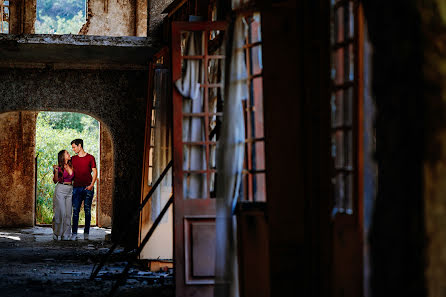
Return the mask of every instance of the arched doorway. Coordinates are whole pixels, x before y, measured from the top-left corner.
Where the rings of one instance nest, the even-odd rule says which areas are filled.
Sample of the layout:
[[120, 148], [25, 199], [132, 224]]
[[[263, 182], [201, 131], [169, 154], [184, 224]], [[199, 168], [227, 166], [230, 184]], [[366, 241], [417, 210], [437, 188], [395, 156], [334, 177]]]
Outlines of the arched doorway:
[[[0, 136], [0, 152], [3, 158], [0, 162], [0, 190], [2, 194], [0, 198], [0, 227], [34, 226], [38, 221], [36, 215], [37, 206], [36, 201], [37, 184], [35, 179], [37, 167], [36, 158], [36, 123], [39, 112], [33, 111], [14, 111], [10, 112], [0, 113], [0, 127], [3, 132]], [[110, 130], [106, 125], [99, 122], [98, 136], [99, 142], [97, 146], [98, 155], [97, 157], [100, 174], [96, 189], [98, 197], [96, 223], [100, 227], [111, 227], [112, 217], [112, 206], [114, 167], [114, 156], [112, 136]], [[58, 137], [54, 135], [46, 135], [47, 138]], [[55, 185], [48, 184], [51, 189]]]
[[[83, 139], [84, 143], [84, 150], [95, 157], [98, 171], [98, 181], [101, 177], [100, 172], [100, 125], [99, 121], [90, 116], [81, 113], [61, 112], [39, 112], [36, 121], [36, 188], [35, 221], [37, 225], [46, 225], [51, 224], [53, 216], [53, 204], [54, 186], [52, 178], [52, 165], [57, 163], [57, 153], [61, 150], [66, 150], [73, 156], [70, 144], [73, 139], [78, 138]], [[97, 207], [99, 188], [96, 184], [92, 207], [91, 226], [97, 226]], [[83, 211], [80, 214], [80, 225], [85, 224], [85, 215]]]

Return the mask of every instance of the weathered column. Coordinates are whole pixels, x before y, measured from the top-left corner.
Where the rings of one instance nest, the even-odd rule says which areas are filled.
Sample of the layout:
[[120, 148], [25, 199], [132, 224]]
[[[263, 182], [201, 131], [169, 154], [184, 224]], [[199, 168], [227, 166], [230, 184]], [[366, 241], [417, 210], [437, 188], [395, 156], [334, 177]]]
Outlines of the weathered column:
[[0, 227], [34, 226], [35, 208], [35, 142], [36, 122], [37, 112], [9, 112], [0, 114], [0, 220]]
[[422, 1], [412, 0], [398, 0], [394, 1], [376, 0], [363, 0], [365, 17], [368, 27], [370, 40], [373, 47], [372, 66], [372, 91], [376, 105], [376, 161], [378, 168], [377, 193], [370, 234], [371, 262], [371, 281], [372, 295], [376, 297], [387, 296], [426, 296], [424, 269], [425, 265], [424, 250], [425, 242], [423, 181], [423, 164], [425, 117], [424, 111], [425, 103], [422, 84], [423, 80], [423, 50], [420, 13], [417, 4]]
[[446, 296], [446, 203], [446, 2], [439, 0], [419, 0], [419, 4], [422, 20], [424, 61], [423, 65], [424, 77], [424, 101], [426, 105], [426, 132], [424, 169], [425, 224], [426, 228], [426, 276], [428, 295], [433, 297]]
[[100, 126], [100, 168], [98, 200], [98, 221], [97, 223], [99, 227], [112, 227], [113, 189], [113, 181], [114, 175], [113, 158], [114, 154], [113, 145], [113, 141], [110, 130], [102, 124]]
[[36, 20], [36, 0], [20, 0], [16, 1], [9, 1], [10, 16], [9, 25], [9, 33], [14, 34], [34, 34], [34, 24]]

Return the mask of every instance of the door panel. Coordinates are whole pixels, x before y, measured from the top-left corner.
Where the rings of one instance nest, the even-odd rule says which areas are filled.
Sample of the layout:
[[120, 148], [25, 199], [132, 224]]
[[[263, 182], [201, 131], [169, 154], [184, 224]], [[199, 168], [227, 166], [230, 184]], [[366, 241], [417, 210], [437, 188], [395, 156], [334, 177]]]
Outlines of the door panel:
[[215, 268], [215, 252], [216, 248], [215, 243], [215, 218], [198, 217], [184, 218], [185, 237], [185, 241], [184, 245], [185, 249], [185, 264], [186, 284], [214, 284]]

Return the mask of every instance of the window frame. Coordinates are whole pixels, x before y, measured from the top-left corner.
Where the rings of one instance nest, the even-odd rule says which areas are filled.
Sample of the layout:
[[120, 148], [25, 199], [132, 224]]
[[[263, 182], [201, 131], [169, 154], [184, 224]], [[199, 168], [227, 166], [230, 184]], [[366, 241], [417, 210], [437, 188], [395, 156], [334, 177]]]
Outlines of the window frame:
[[[363, 73], [363, 19], [362, 8], [358, 0], [331, 0], [331, 32], [330, 45], [331, 67], [331, 89], [330, 104], [332, 105], [330, 126], [332, 167], [332, 183], [334, 195], [332, 201], [332, 217], [334, 218], [338, 213], [360, 219], [362, 218], [363, 158], [361, 154], [363, 150], [363, 126], [362, 122], [363, 116]], [[346, 180], [348, 175], [351, 175], [351, 181], [350, 201], [337, 201], [337, 184], [336, 177], [340, 175]], [[344, 92], [343, 98], [343, 113], [350, 112], [349, 116], [351, 123], [345, 123], [346, 116], [343, 114], [342, 122], [340, 125], [335, 120], [333, 109], [333, 105], [336, 99], [336, 92]], [[343, 139], [343, 157], [337, 160], [334, 150], [336, 134], [339, 130], [346, 134], [351, 133], [351, 144], [349, 149], [347, 137]], [[339, 9], [343, 9], [342, 18], [342, 23], [339, 27], [343, 32], [343, 38], [339, 39], [336, 29], [339, 19], [337, 18]], [[343, 57], [340, 64], [336, 59], [336, 51], [343, 50]], [[342, 65], [342, 69], [341, 74], [343, 79], [339, 80], [339, 75], [335, 70], [336, 65]], [[345, 106], [347, 96], [345, 92], [351, 92], [351, 102], [350, 106]], [[346, 68], [350, 76], [350, 71], [354, 71], [351, 80], [346, 79]], [[344, 196], [348, 189], [344, 182], [343, 188]], [[353, 60], [349, 55], [349, 46], [353, 55]], [[335, 162], [340, 160], [344, 163], [340, 166]], [[344, 14], [348, 6], [349, 15]], [[353, 29], [353, 34], [348, 35], [350, 29]], [[350, 158], [350, 164], [345, 163]], [[353, 25], [349, 22], [354, 21]]]

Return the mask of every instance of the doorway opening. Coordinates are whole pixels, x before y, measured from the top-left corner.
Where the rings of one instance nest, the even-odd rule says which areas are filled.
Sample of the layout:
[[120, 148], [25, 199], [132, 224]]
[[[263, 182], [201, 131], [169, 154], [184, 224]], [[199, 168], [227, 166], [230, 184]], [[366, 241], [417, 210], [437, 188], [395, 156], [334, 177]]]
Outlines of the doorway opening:
[[[57, 155], [59, 151], [65, 149], [73, 156], [74, 154], [71, 148], [71, 142], [73, 139], [80, 138], [84, 140], [84, 147], [85, 151], [94, 156], [96, 160], [98, 173], [98, 181], [100, 176], [100, 123], [94, 118], [85, 114], [69, 112], [39, 112], [36, 122], [36, 174], [35, 225], [48, 225], [52, 223], [53, 213], [53, 206], [54, 184], [52, 178], [53, 169], [52, 165], [57, 163]], [[97, 226], [98, 208], [98, 182], [93, 200], [91, 212], [92, 211], [91, 226]], [[80, 213], [79, 225], [85, 224], [85, 215], [83, 210]]]

